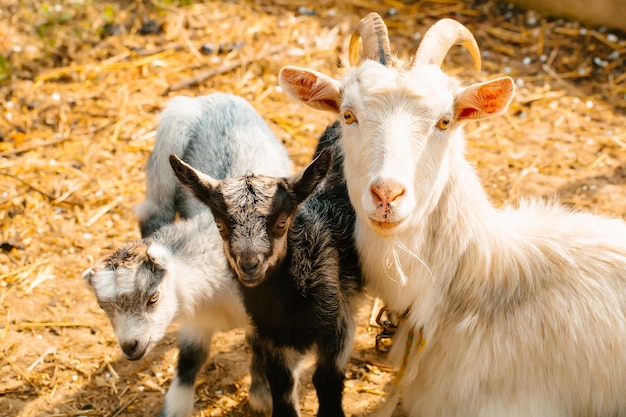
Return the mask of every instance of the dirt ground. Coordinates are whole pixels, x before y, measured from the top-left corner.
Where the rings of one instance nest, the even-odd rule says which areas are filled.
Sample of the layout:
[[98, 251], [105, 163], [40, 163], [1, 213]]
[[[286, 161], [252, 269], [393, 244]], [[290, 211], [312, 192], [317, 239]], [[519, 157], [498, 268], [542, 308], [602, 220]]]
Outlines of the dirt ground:
[[[514, 204], [520, 197], [535, 196], [557, 199], [574, 208], [622, 218], [626, 217], [626, 33], [553, 19], [500, 2], [480, 0], [387, 1], [359, 0], [342, 2], [252, 1], [193, 1], [0, 0], [0, 416], [156, 416], [174, 372], [176, 325], [149, 356], [135, 363], [123, 359], [109, 322], [81, 278], [82, 271], [126, 241], [140, 238], [131, 210], [144, 196], [144, 166], [153, 144], [159, 113], [171, 97], [225, 91], [243, 96], [252, 103], [286, 145], [299, 168], [310, 159], [316, 139], [333, 116], [293, 104], [277, 87], [277, 72], [285, 64], [303, 65], [338, 77], [345, 71], [348, 38], [356, 22], [369, 11], [379, 11], [389, 26], [392, 49], [404, 57], [413, 53], [426, 28], [441, 17], [456, 17], [473, 31], [483, 52], [483, 71], [476, 74], [465, 51], [456, 47], [445, 64], [448, 71], [469, 83], [508, 74], [515, 78], [519, 90], [509, 111], [502, 117], [467, 125], [467, 155], [477, 168], [495, 205]], [[217, 335], [209, 365], [199, 376], [194, 416], [251, 416], [247, 401], [249, 355], [241, 330]], [[373, 349], [377, 329], [368, 325], [372, 300], [367, 300], [360, 313], [360, 326], [348, 372], [345, 405], [348, 415], [368, 415], [382, 399], [394, 372]], [[301, 383], [302, 415], [314, 416], [317, 402], [307, 371]]]

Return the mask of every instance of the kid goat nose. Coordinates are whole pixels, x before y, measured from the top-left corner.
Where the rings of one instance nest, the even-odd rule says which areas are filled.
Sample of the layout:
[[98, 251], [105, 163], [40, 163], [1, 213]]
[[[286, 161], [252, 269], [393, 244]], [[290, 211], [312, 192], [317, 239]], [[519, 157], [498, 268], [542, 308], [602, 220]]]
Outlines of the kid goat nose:
[[255, 256], [245, 256], [247, 257], [242, 257], [239, 263], [239, 264], [244, 273], [250, 274], [254, 272], [257, 268], [259, 264], [259, 259]]
[[393, 202], [397, 202], [401, 199], [405, 192], [405, 187], [398, 182], [392, 179], [381, 179], [371, 184], [370, 188], [370, 192], [373, 202], [377, 205], [387, 206]]
[[134, 340], [126, 341], [121, 343], [121, 348], [126, 355], [131, 356], [135, 353], [138, 347], [138, 340]]

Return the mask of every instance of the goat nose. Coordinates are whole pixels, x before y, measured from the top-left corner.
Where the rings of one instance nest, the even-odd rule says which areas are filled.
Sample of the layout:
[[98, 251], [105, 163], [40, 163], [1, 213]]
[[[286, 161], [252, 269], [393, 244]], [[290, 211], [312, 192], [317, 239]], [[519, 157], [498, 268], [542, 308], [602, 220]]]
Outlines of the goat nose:
[[121, 348], [126, 355], [129, 356], [133, 356], [136, 352], [139, 344], [137, 339], [134, 340], [126, 341], [121, 343]]
[[401, 199], [405, 192], [405, 187], [397, 181], [390, 179], [384, 179], [372, 183], [370, 187], [370, 193], [375, 204], [380, 204], [387, 205], [395, 201], [396, 202]]
[[245, 256], [247, 257], [242, 257], [239, 263], [239, 264], [241, 268], [246, 274], [250, 274], [254, 272], [257, 268], [259, 266], [259, 262], [258, 257], [254, 256]]

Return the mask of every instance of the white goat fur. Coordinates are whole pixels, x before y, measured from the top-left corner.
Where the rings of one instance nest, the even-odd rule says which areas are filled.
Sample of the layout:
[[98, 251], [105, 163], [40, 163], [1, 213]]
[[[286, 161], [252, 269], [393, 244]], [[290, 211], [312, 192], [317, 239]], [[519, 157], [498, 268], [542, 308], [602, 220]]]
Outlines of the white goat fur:
[[[504, 112], [513, 94], [513, 81], [505, 78], [463, 88], [436, 65], [422, 64], [407, 70], [367, 60], [337, 81], [316, 71], [293, 67], [282, 68], [279, 79], [284, 91], [297, 101], [338, 114], [341, 122], [344, 168], [351, 201], [357, 213], [356, 238], [368, 289], [399, 313], [409, 310], [396, 335], [390, 357], [400, 366], [409, 329], [423, 329], [425, 345], [422, 351], [411, 345], [408, 364], [398, 386], [404, 410], [411, 416], [515, 417], [626, 416], [626, 226], [623, 221], [575, 212], [548, 201], [523, 200], [517, 208], [496, 209], [491, 205], [472, 166], [464, 157], [463, 121]], [[400, 184], [404, 193], [383, 211], [372, 194], [372, 186], [385, 183]], [[450, 116], [449, 128], [442, 130], [435, 126], [442, 116]], [[357, 122], [345, 122], [346, 111], [350, 111]]]
[[[208, 354], [213, 336], [216, 332], [249, 327], [249, 321], [241, 300], [240, 294], [223, 253], [220, 235], [216, 232], [212, 216], [206, 211], [190, 219], [163, 226], [148, 239], [127, 243], [121, 248], [86, 271], [83, 276], [93, 288], [99, 303], [110, 319], [117, 338], [122, 346], [129, 341], [137, 340], [142, 354], [138, 359], [147, 354], [163, 337], [172, 322], [176, 319], [180, 324], [178, 347], [202, 346]], [[181, 384], [178, 370], [167, 393], [160, 417], [185, 417], [192, 414], [194, 399], [194, 384]], [[252, 407], [268, 410], [269, 399], [251, 392], [250, 399]], [[146, 301], [155, 289], [159, 294], [159, 300], [152, 306], [145, 306]]]
[[[83, 277], [92, 287], [98, 301], [110, 320], [125, 356], [132, 360], [140, 360], [162, 339], [174, 319], [180, 322], [179, 345], [179, 363], [159, 417], [189, 417], [193, 412], [195, 378], [209, 353], [212, 337], [216, 332], [249, 327], [249, 320], [243, 305], [239, 289], [224, 254], [222, 241], [209, 210], [188, 192], [181, 189], [169, 165], [169, 155], [174, 153], [219, 178], [241, 175], [251, 172], [280, 176], [292, 174], [293, 166], [285, 148], [250, 104], [242, 98], [221, 92], [196, 98], [178, 97], [171, 100], [161, 115], [156, 142], [149, 161], [146, 175], [147, 193], [146, 200], [137, 210], [143, 239], [127, 243], [84, 272]], [[251, 369], [250, 406], [255, 410], [266, 411], [271, 408], [271, 398], [265, 377], [253, 356]], [[156, 293], [157, 302], [148, 302]], [[174, 221], [177, 214], [182, 219]]]

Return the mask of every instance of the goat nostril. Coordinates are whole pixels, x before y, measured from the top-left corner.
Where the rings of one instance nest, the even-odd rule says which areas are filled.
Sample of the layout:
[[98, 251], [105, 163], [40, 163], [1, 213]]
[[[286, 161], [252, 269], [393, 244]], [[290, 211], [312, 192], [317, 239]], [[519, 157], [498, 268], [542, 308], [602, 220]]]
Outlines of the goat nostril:
[[250, 258], [245, 258], [241, 260], [239, 264], [241, 268], [244, 272], [249, 274], [255, 271], [257, 268], [259, 264], [259, 260], [255, 257], [248, 257]]
[[121, 345], [122, 350], [128, 355], [132, 355], [137, 350], [138, 346], [138, 340], [133, 340], [131, 341], [123, 342]]
[[370, 187], [370, 191], [373, 201], [375, 204], [379, 204], [383, 202], [383, 197], [384, 197], [380, 191], [380, 189], [377, 184], [372, 184]]
[[390, 198], [390, 202], [398, 200], [403, 196], [405, 192], [405, 188], [402, 186], [396, 183], [396, 187], [392, 188], [389, 193]]
[[385, 205], [389, 204], [399, 199], [403, 196], [405, 192], [405, 188], [399, 183], [395, 181], [391, 180], [383, 180], [373, 183], [370, 187], [370, 192], [372, 196], [374, 203], [379, 204], [381, 203]]

